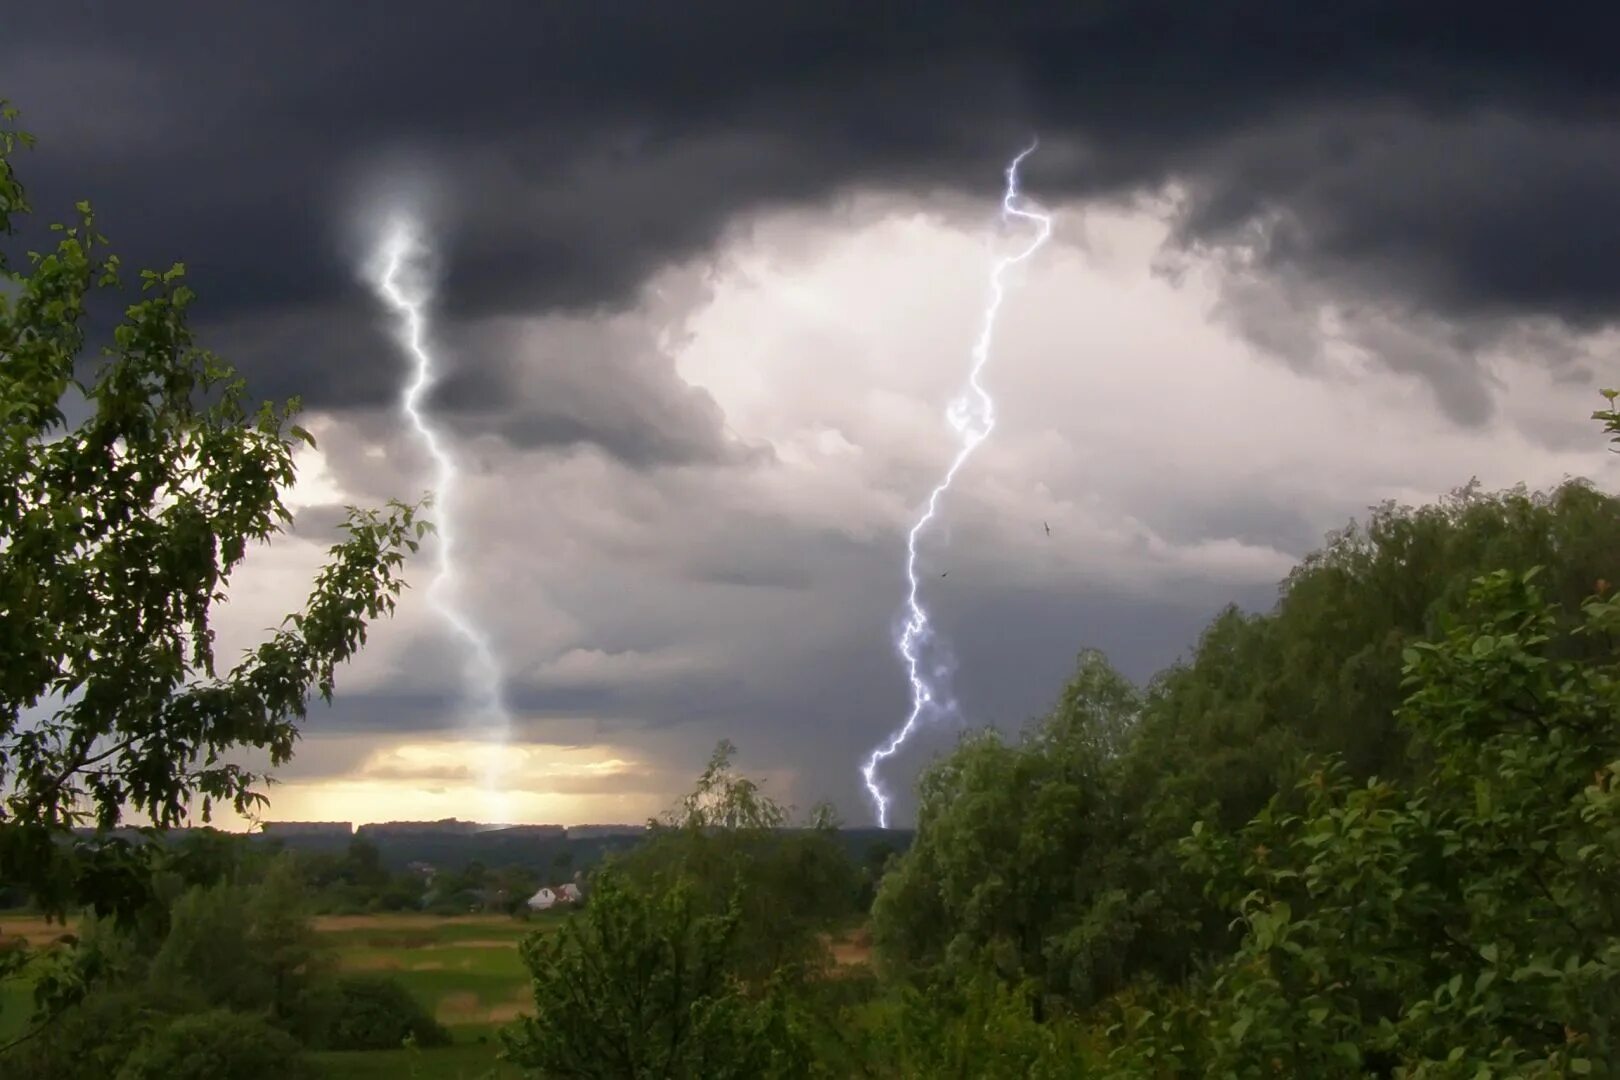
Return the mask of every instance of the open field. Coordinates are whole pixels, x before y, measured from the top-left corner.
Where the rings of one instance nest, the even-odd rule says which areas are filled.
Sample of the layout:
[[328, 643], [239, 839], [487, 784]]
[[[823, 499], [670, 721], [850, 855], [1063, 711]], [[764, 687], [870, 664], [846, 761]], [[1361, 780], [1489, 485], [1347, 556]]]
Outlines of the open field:
[[372, 1077], [413, 1077], [464, 1080], [487, 1077], [517, 1077], [517, 1071], [498, 1067], [499, 1029], [529, 1007], [528, 981], [517, 950], [518, 942], [530, 932], [553, 930], [560, 924], [560, 916], [542, 917], [527, 923], [502, 916], [439, 917], [415, 915], [327, 916], [315, 920], [316, 926], [336, 947], [340, 966], [348, 970], [383, 972], [396, 978], [452, 1031], [453, 1046], [429, 1050], [405, 1050], [315, 1054], [316, 1059], [335, 1080]]
[[32, 947], [46, 946], [63, 935], [74, 933], [77, 921], [71, 918], [67, 922], [47, 921], [44, 917], [35, 915], [16, 915], [0, 913], [0, 948], [14, 938], [22, 938]]
[[[440, 917], [410, 914], [318, 917], [314, 926], [334, 945], [340, 969], [384, 972], [396, 978], [449, 1028], [455, 1043], [437, 1049], [313, 1054], [333, 1080], [374, 1077], [458, 1080], [516, 1077], [517, 1071], [498, 1067], [498, 1030], [529, 1006], [528, 981], [516, 947], [529, 932], [555, 930], [564, 915], [544, 916], [526, 923], [504, 916]], [[20, 937], [34, 947], [44, 947], [74, 929], [71, 919], [66, 925], [27, 915], [0, 915], [0, 944]], [[0, 984], [0, 1039], [21, 1028], [31, 1010], [31, 987], [21, 980]]]
[[[567, 915], [543, 915], [525, 923], [502, 915], [441, 917], [410, 914], [317, 917], [314, 925], [335, 948], [338, 965], [345, 970], [387, 973], [396, 978], [452, 1032], [453, 1045], [435, 1049], [320, 1053], [312, 1056], [334, 1080], [385, 1078], [389, 1080], [505, 1080], [520, 1073], [498, 1065], [499, 1029], [530, 1008], [529, 984], [516, 947], [531, 932], [554, 932]], [[38, 916], [0, 916], [0, 942], [21, 937], [34, 947], [45, 946], [74, 929], [73, 924], [49, 923]], [[24, 1020], [31, 1007], [29, 986], [14, 982], [0, 986], [0, 1037]], [[856, 930], [830, 943], [838, 967], [861, 965], [869, 961], [870, 939]]]

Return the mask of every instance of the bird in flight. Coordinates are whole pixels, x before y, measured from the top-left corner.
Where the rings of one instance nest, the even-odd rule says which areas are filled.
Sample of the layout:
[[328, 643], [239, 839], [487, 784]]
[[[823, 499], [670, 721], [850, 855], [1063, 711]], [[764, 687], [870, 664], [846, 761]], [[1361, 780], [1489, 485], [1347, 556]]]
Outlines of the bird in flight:
[[948, 571], [946, 572], [942, 572], [940, 576], [943, 578], [947, 576], [948, 575]]
[[1049, 524], [1043, 521], [1043, 526], [1045, 530], [1046, 535], [1050, 538], [1051, 530]]

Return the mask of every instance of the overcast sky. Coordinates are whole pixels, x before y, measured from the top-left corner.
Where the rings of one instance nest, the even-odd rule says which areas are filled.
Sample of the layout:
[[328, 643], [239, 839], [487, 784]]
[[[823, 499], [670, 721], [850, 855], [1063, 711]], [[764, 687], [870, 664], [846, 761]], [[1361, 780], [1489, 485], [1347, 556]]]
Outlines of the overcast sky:
[[[412, 595], [341, 678], [336, 705], [315, 710], [275, 796], [271, 818], [491, 817], [568, 822], [639, 820], [669, 804], [722, 736], [777, 795], [801, 807], [830, 797], [852, 823], [870, 821], [856, 766], [905, 715], [908, 691], [894, 652], [906, 529], [955, 448], [943, 411], [965, 377], [993, 258], [1028, 239], [997, 216], [1002, 166], [1034, 134], [1023, 186], [1056, 218], [1053, 240], [1012, 277], [986, 381], [999, 423], [951, 492], [921, 554], [926, 597], [955, 658], [963, 722], [1015, 728], [1050, 704], [1080, 648], [1098, 646], [1137, 680], [1175, 660], [1222, 604], [1265, 607], [1294, 561], [1373, 502], [1428, 500], [1476, 476], [1488, 486], [1620, 479], [1588, 415], [1613, 371], [1620, 292], [1620, 68], [1611, 57], [1620, 9], [1445, 3], [1052, 4], [626, 3], [116, 4], [13, 4], [0, 23], [0, 87], [42, 142], [19, 164], [39, 212], [59, 218], [84, 197], [130, 263], [189, 265], [200, 335], [269, 396], [301, 395], [320, 450], [304, 457], [295, 535], [252, 557], [219, 621], [226, 649], [245, 648], [305, 590], [344, 505], [420, 496], [431, 473], [397, 408], [407, 364], [360, 273], [382, 211], [405, 199], [429, 221], [440, 286], [433, 334], [445, 371], [428, 402], [465, 474], [453, 505], [465, 606], [486, 626], [508, 673], [515, 734], [508, 751], [478, 744], [458, 709], [465, 656], [422, 599], [432, 558], [414, 565]], [[929, 729], [888, 770], [901, 789], [960, 729]], [[511, 783], [501, 802], [482, 797], [478, 777], [494, 753]]]

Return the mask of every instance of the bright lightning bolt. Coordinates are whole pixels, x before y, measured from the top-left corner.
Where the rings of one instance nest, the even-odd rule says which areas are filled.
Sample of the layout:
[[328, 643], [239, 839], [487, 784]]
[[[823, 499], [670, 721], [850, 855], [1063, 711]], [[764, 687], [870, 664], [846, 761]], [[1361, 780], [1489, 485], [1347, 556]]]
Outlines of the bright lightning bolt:
[[400, 217], [388, 229], [381, 245], [372, 284], [377, 294], [399, 317], [398, 337], [413, 363], [413, 373], [401, 399], [402, 410], [434, 463], [432, 494], [437, 509], [437, 569], [426, 595], [431, 606], [467, 647], [469, 661], [464, 675], [474, 711], [497, 741], [496, 752], [488, 755], [484, 779], [486, 803], [495, 821], [505, 822], [504, 801], [500, 796], [500, 750], [510, 736], [510, 716], [505, 703], [501, 667], [487, 636], [453, 598], [456, 575], [450, 497], [457, 479], [456, 465], [422, 412], [421, 399], [434, 380], [434, 359], [427, 343], [425, 307], [429, 298], [426, 288], [411, 286], [411, 263], [426, 253], [415, 222]]
[[924, 511], [908, 533], [906, 571], [908, 583], [907, 607], [909, 614], [896, 643], [909, 677], [912, 705], [905, 723], [871, 754], [861, 770], [868, 791], [876, 807], [879, 827], [886, 828], [890, 800], [877, 776], [879, 764], [896, 753], [920, 722], [924, 710], [936, 700], [937, 691], [922, 671], [919, 649], [931, 636], [929, 617], [921, 602], [917, 566], [917, 540], [935, 516], [940, 500], [970, 456], [994, 429], [994, 403], [979, 379], [989, 360], [996, 320], [1004, 297], [1003, 276], [1009, 268], [1031, 257], [1047, 240], [1051, 231], [1051, 217], [1022, 206], [1018, 183], [1018, 167], [1037, 147], [1036, 141], [1014, 158], [1005, 172], [1006, 186], [1002, 202], [1003, 219], [1016, 218], [1037, 225], [1036, 239], [1018, 253], [995, 261], [990, 276], [990, 299], [984, 315], [981, 332], [973, 351], [967, 392], [950, 403], [946, 416], [959, 439], [959, 450], [939, 484], [931, 492]]

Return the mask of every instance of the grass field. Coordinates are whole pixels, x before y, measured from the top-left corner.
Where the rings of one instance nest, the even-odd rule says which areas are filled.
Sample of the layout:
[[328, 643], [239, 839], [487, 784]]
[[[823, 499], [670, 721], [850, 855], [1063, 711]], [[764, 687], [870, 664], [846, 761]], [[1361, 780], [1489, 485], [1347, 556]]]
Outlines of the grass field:
[[517, 1077], [518, 1071], [499, 1067], [497, 1030], [530, 1007], [529, 984], [517, 951], [517, 943], [530, 932], [556, 928], [559, 917], [543, 917], [527, 923], [500, 916], [435, 917], [410, 915], [325, 917], [316, 920], [316, 927], [335, 945], [340, 966], [347, 970], [381, 972], [395, 977], [450, 1029], [454, 1042], [447, 1048], [318, 1054], [315, 1058], [334, 1080], [375, 1077], [456, 1080]]
[[[525, 923], [503, 916], [442, 917], [411, 914], [321, 917], [314, 920], [317, 930], [333, 945], [340, 969], [385, 973], [396, 978], [452, 1032], [453, 1044], [435, 1049], [321, 1053], [313, 1056], [332, 1080], [379, 1078], [390, 1080], [507, 1080], [521, 1074], [498, 1063], [499, 1029], [531, 1007], [529, 984], [516, 947], [527, 933], [555, 931], [567, 915], [544, 915]], [[32, 917], [0, 916], [0, 941], [19, 936], [42, 947], [73, 928]], [[12, 1026], [23, 1023], [31, 1009], [30, 988], [17, 982], [0, 983], [0, 1042]], [[843, 936], [832, 945], [835, 962], [843, 967], [868, 963], [870, 944], [863, 932]]]
[[[380, 972], [395, 977], [451, 1030], [453, 1045], [427, 1050], [326, 1053], [312, 1055], [333, 1080], [375, 1077], [393, 1080], [466, 1080], [517, 1077], [518, 1071], [499, 1067], [497, 1031], [529, 1006], [528, 982], [516, 944], [529, 932], [555, 930], [563, 916], [543, 916], [526, 923], [502, 916], [443, 917], [412, 915], [320, 917], [314, 925], [335, 948], [339, 967], [345, 970]], [[44, 946], [74, 928], [33, 916], [0, 916], [0, 939], [25, 938], [31, 946]], [[23, 981], [0, 982], [0, 1042], [22, 1027], [32, 1009], [31, 988]]]

